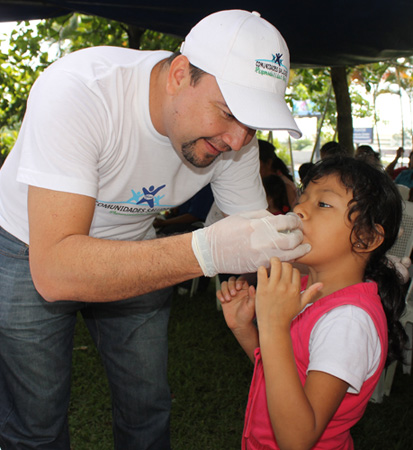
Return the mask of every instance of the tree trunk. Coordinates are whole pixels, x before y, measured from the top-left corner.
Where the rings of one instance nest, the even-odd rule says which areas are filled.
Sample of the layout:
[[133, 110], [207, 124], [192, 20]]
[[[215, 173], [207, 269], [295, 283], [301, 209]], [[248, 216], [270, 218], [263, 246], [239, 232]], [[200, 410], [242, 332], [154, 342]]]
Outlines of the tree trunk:
[[337, 110], [337, 123], [338, 141], [347, 151], [350, 155], [354, 155], [353, 133], [353, 129], [351, 105], [351, 101], [349, 93], [347, 78], [346, 67], [331, 67], [331, 78], [336, 100]]
[[132, 25], [128, 25], [127, 27], [127, 31], [129, 43], [129, 48], [135, 49], [139, 49], [140, 48], [140, 44], [141, 38], [143, 34], [145, 31], [145, 29]]

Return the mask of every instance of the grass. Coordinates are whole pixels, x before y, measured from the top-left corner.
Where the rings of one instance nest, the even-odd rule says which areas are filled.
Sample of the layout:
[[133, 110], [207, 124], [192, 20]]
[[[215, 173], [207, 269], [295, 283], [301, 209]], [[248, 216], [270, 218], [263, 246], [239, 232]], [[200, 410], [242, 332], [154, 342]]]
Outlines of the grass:
[[[171, 315], [169, 334], [169, 381], [173, 397], [171, 422], [172, 444], [173, 450], [240, 450], [240, 438], [242, 430], [244, 413], [252, 371], [251, 364], [227, 328], [221, 312], [216, 309], [212, 283], [208, 290], [193, 297], [175, 295]], [[113, 449], [110, 396], [105, 373], [96, 350], [83, 322], [80, 318], [76, 330], [73, 360], [72, 395], [69, 413], [69, 423], [73, 450], [106, 450]], [[356, 450], [393, 450], [413, 448], [413, 432], [410, 428], [413, 418], [413, 396], [411, 376], [403, 374], [398, 366], [390, 397], [384, 399], [382, 404], [369, 403], [364, 417], [352, 430]]]

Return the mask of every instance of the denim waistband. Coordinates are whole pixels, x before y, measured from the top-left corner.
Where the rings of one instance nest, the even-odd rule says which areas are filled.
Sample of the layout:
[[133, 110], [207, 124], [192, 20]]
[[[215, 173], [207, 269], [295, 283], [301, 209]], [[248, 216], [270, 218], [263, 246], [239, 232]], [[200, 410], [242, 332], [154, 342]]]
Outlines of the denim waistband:
[[25, 243], [7, 231], [2, 227], [0, 225], [0, 235], [1, 235], [13, 242], [29, 247], [29, 245]]

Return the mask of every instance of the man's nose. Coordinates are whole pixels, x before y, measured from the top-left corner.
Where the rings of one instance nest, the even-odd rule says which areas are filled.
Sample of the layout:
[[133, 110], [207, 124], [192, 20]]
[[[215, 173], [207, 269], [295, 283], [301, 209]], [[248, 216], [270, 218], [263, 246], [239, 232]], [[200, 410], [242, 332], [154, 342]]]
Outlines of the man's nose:
[[234, 121], [230, 128], [223, 136], [223, 141], [228, 145], [235, 151], [239, 151], [243, 147], [249, 143], [255, 134], [256, 131], [244, 125], [237, 121]]

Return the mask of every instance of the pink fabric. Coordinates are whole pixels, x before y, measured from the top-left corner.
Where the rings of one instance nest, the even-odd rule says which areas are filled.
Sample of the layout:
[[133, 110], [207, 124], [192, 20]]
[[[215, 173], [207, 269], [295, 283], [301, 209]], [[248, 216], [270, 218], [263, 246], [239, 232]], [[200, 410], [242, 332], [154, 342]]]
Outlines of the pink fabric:
[[[370, 315], [376, 327], [381, 342], [382, 352], [380, 364], [374, 375], [364, 382], [359, 394], [346, 394], [341, 404], [324, 432], [313, 449], [322, 450], [350, 450], [354, 448], [349, 429], [360, 420], [377, 383], [385, 364], [388, 346], [387, 335], [387, 321], [377, 291], [377, 285], [373, 282], [368, 282], [347, 287], [319, 300], [305, 310], [293, 320], [291, 327], [291, 334], [295, 358], [300, 378], [304, 386], [306, 378], [306, 372], [309, 362], [309, 341], [312, 330], [319, 318], [332, 309], [342, 305], [349, 304], [360, 307]], [[260, 351], [256, 348], [255, 355], [255, 368], [250, 390], [245, 418], [242, 445], [242, 450], [274, 450], [279, 449], [273, 432], [267, 407], [264, 374]], [[302, 283], [303, 289], [305, 289], [308, 277], [304, 277]]]

